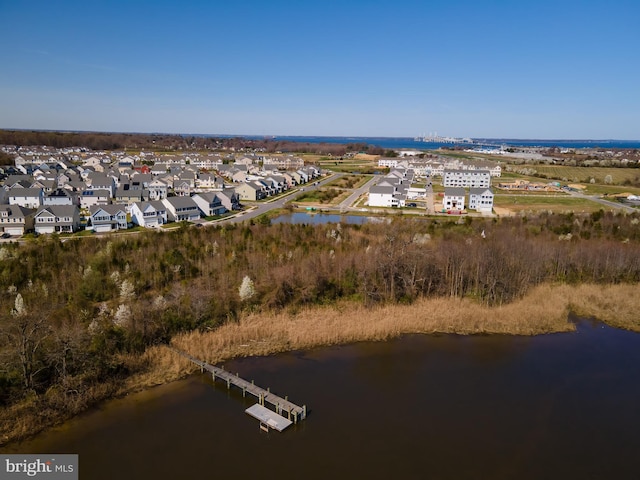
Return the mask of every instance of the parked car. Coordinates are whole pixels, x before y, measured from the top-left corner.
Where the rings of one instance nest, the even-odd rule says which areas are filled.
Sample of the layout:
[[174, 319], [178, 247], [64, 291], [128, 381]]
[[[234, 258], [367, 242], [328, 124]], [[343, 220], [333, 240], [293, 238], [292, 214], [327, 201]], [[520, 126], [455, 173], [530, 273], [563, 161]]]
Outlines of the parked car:
[[0, 236], [0, 237], [4, 239], [9, 238], [12, 236], [9, 233], [5, 232]]

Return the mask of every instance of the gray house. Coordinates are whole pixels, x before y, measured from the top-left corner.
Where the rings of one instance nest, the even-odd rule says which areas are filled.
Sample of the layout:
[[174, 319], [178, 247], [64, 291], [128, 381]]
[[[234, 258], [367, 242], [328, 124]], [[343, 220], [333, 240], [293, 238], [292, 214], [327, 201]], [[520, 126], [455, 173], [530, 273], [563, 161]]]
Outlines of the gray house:
[[224, 213], [228, 210], [222, 203], [221, 198], [213, 192], [198, 193], [191, 197], [205, 217], [210, 216], [216, 216]]
[[103, 233], [126, 229], [127, 229], [127, 217], [124, 206], [113, 204], [111, 205], [95, 206], [91, 206], [87, 229], [92, 230], [97, 233]]
[[36, 232], [40, 234], [61, 233], [71, 233], [80, 229], [80, 216], [78, 207], [74, 205], [53, 205], [55, 206], [40, 207], [35, 215], [34, 227]]
[[10, 235], [17, 235], [19, 236], [32, 229], [34, 225], [34, 216], [35, 210], [26, 208], [16, 205], [0, 205], [0, 229], [1, 231]]
[[200, 217], [200, 211], [197, 205], [191, 197], [170, 197], [162, 200], [162, 202], [166, 208], [168, 219], [175, 222], [182, 221], [197, 221]]

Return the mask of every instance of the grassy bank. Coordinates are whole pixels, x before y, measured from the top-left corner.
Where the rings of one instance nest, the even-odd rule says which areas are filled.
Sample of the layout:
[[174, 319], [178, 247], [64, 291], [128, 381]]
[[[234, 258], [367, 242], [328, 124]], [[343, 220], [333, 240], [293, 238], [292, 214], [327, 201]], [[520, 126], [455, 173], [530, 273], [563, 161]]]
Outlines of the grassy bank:
[[[570, 311], [585, 317], [595, 317], [615, 327], [640, 331], [640, 318], [636, 315], [640, 301], [636, 298], [637, 285], [599, 285], [559, 286], [543, 285], [532, 290], [526, 297], [507, 305], [488, 307], [469, 299], [438, 298], [420, 300], [408, 306], [390, 306], [368, 309], [358, 304], [345, 303], [332, 307], [319, 307], [307, 309], [292, 314], [281, 312], [247, 314], [236, 323], [225, 325], [213, 332], [192, 332], [176, 337], [173, 345], [211, 363], [219, 363], [235, 357], [265, 355], [285, 351], [364, 341], [382, 341], [409, 333], [497, 334], [530, 335], [571, 331], [576, 327], [567, 319]], [[148, 350], [145, 355], [151, 370], [131, 379], [132, 385], [149, 385], [165, 382], [194, 370], [192, 365], [166, 348], [159, 346]]]
[[[576, 327], [567, 319], [570, 311], [585, 317], [594, 317], [616, 327], [639, 331], [637, 285], [617, 285], [605, 286], [587, 284], [578, 286], [556, 285], [538, 286], [522, 299], [499, 307], [487, 307], [470, 299], [440, 298], [419, 300], [410, 305], [367, 308], [355, 303], [341, 303], [334, 306], [309, 308], [294, 312], [254, 312], [243, 315], [237, 322], [227, 324], [213, 331], [187, 333], [174, 338], [173, 345], [211, 363], [220, 363], [236, 357], [266, 355], [279, 352], [363, 341], [381, 341], [411, 333], [497, 334], [530, 335], [571, 331]], [[36, 433], [44, 428], [61, 422], [104, 400], [179, 379], [196, 370], [193, 364], [163, 346], [150, 347], [142, 356], [123, 356], [120, 360], [132, 374], [126, 380], [98, 385], [78, 396], [77, 403], [70, 403], [55, 390], [41, 397], [31, 398], [0, 412], [1, 444]]]

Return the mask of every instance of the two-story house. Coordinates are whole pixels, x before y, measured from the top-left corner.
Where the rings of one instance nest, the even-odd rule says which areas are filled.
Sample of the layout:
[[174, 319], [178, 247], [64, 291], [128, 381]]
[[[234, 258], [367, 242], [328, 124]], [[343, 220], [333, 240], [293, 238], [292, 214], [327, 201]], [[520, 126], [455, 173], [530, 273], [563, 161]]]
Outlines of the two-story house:
[[148, 228], [155, 228], [167, 223], [168, 219], [167, 210], [166, 206], [160, 201], [150, 201], [148, 202], [137, 202], [132, 205], [130, 209], [131, 218], [134, 224]]
[[190, 198], [196, 203], [202, 214], [204, 217], [221, 215], [227, 211], [226, 207], [222, 203], [221, 199], [215, 192], [206, 192], [202, 193], [196, 194]]
[[200, 217], [200, 211], [197, 205], [191, 197], [181, 196], [183, 197], [170, 197], [162, 200], [162, 202], [166, 207], [168, 219], [175, 222], [184, 221], [197, 221]]
[[0, 230], [5, 233], [19, 236], [23, 235], [28, 231], [33, 229], [34, 223], [34, 216], [35, 210], [22, 207], [18, 205], [0, 205]]
[[61, 233], [71, 233], [80, 229], [80, 217], [79, 208], [75, 205], [54, 205], [52, 206], [43, 206], [39, 208], [34, 217], [34, 228], [36, 232], [40, 234]]
[[90, 207], [90, 215], [88, 219], [87, 229], [92, 230], [97, 233], [105, 233], [114, 231], [127, 229], [127, 215], [124, 207], [116, 204], [111, 205], [95, 206]]

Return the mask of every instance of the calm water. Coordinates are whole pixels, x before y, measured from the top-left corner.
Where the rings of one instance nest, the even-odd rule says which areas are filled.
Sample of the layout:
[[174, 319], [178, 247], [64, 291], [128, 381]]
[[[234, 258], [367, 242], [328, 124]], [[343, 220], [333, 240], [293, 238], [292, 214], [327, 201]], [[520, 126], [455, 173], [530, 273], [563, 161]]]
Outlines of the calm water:
[[383, 343], [365, 343], [228, 362], [226, 367], [300, 403], [306, 403], [311, 410], [306, 421], [281, 433], [260, 433], [257, 422], [243, 411], [255, 402], [199, 373], [188, 379], [119, 400], [13, 449], [25, 453], [79, 453], [82, 479], [276, 478], [289, 479], [365, 478], [370, 479], [636, 479], [640, 478], [640, 335], [582, 321], [578, 333], [534, 337], [478, 336], [409, 336]]
[[[339, 144], [360, 143], [392, 149], [399, 149], [408, 148], [422, 150], [429, 150], [455, 146], [451, 144], [424, 142], [418, 141], [410, 137], [334, 137], [312, 136], [277, 136], [275, 140], [291, 141], [309, 143], [330, 143]], [[602, 139], [598, 140], [546, 139], [514, 139], [492, 138], [475, 138], [474, 141], [484, 145], [505, 145], [509, 146], [575, 148], [640, 148], [640, 140], [614, 140]], [[248, 138], [261, 139], [261, 136], [242, 136]], [[473, 146], [468, 144], [460, 144], [464, 149]]]

